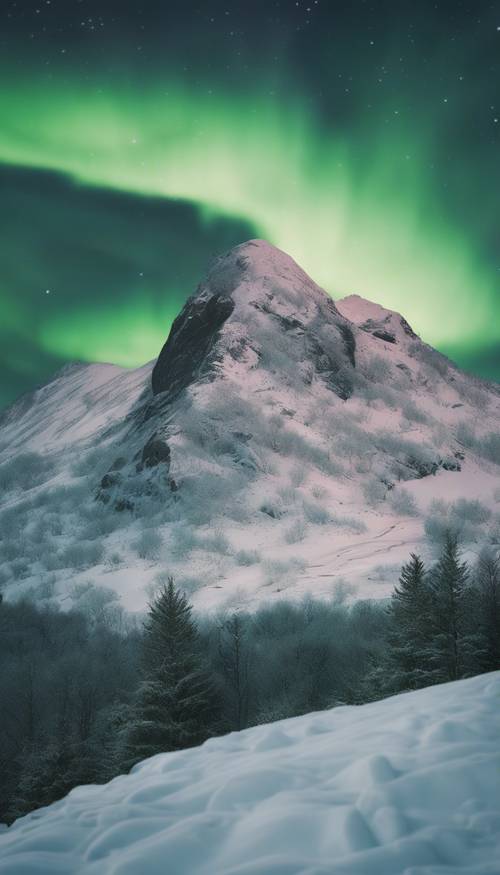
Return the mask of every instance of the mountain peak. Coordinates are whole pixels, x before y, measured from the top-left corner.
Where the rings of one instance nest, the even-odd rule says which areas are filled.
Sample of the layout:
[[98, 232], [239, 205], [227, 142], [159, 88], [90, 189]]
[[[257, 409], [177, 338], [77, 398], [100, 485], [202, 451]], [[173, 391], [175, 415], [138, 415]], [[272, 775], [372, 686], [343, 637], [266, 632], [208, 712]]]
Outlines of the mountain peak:
[[417, 335], [403, 316], [396, 311], [389, 310], [378, 304], [363, 298], [357, 294], [353, 294], [335, 302], [337, 309], [345, 318], [363, 330], [372, 334], [376, 337], [390, 343], [394, 343], [405, 338], [417, 339]]
[[[316, 336], [319, 326], [328, 323], [341, 323], [344, 332], [340, 337], [341, 359], [344, 355], [354, 364], [351, 336], [346, 341], [346, 323], [325, 291], [319, 288], [291, 257], [265, 240], [256, 239], [240, 244], [215, 260], [195, 293], [186, 303], [173, 325], [153, 371], [152, 386], [154, 395], [167, 392], [172, 398], [199, 377], [211, 375], [226, 355], [240, 362], [251, 349], [254, 355], [266, 357], [266, 351], [281, 345], [296, 346], [297, 340], [290, 345], [289, 335], [294, 332], [301, 338], [308, 337], [310, 350], [303, 355], [316, 355], [325, 360], [323, 370], [338, 370], [341, 366], [338, 355], [328, 355]], [[343, 348], [346, 343], [350, 346], [348, 353]]]

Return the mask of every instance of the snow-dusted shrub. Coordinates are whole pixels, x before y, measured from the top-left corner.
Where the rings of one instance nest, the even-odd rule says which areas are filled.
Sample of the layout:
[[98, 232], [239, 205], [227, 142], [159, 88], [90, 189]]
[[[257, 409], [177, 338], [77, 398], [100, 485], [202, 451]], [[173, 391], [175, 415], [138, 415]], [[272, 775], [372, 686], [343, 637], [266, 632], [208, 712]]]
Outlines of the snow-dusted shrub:
[[123, 615], [123, 609], [119, 603], [119, 596], [115, 591], [107, 587], [95, 585], [91, 582], [75, 584], [69, 592], [77, 610], [83, 613], [92, 627], [102, 625], [116, 629], [121, 626]]
[[260, 561], [260, 554], [255, 550], [241, 550], [236, 553], [235, 558], [237, 564], [241, 566], [250, 566], [256, 564]]
[[303, 507], [304, 515], [308, 522], [317, 525], [327, 525], [331, 520], [331, 515], [327, 508], [326, 508], [318, 502], [314, 502], [306, 500], [303, 501]]
[[382, 501], [386, 498], [387, 489], [386, 485], [376, 478], [371, 478], [362, 485], [362, 490], [367, 503], [372, 507]]
[[473, 500], [461, 498], [453, 503], [450, 508], [450, 515], [456, 519], [464, 522], [468, 522], [474, 524], [481, 524], [486, 522], [490, 519], [491, 515], [490, 509], [478, 500]]
[[9, 492], [17, 489], [22, 490], [29, 490], [47, 481], [55, 469], [53, 460], [46, 456], [33, 452], [25, 452], [0, 465], [0, 491]]
[[401, 411], [404, 417], [411, 422], [420, 423], [425, 424], [428, 420], [427, 415], [416, 405], [414, 401], [409, 399], [404, 402], [401, 407]]
[[392, 457], [396, 461], [393, 465], [394, 474], [400, 479], [411, 479], [435, 473], [438, 467], [438, 459], [433, 448], [425, 444], [419, 444], [386, 431], [379, 431], [374, 436], [374, 441], [376, 448]]
[[444, 377], [448, 373], [450, 362], [446, 357], [431, 347], [419, 341], [416, 341], [409, 346], [410, 355], [422, 363], [430, 367]]
[[427, 536], [431, 542], [439, 544], [443, 542], [446, 534], [450, 533], [465, 543], [475, 542], [486, 535], [485, 526], [491, 519], [491, 511], [480, 502], [475, 500], [459, 499], [451, 504], [444, 501], [432, 501], [430, 508], [430, 512], [425, 522], [424, 528]]
[[480, 443], [483, 456], [498, 465], [500, 465], [500, 433], [496, 432], [490, 432], [482, 438]]
[[31, 576], [31, 564], [25, 557], [19, 556], [11, 561], [8, 567], [11, 575], [15, 580], [21, 580]]
[[82, 506], [81, 513], [83, 519], [81, 527], [79, 531], [80, 537], [84, 540], [94, 540], [109, 534], [124, 524], [126, 518], [109, 505], [103, 505], [102, 503], [92, 502], [92, 505]]
[[85, 453], [81, 454], [77, 460], [71, 465], [71, 474], [75, 477], [89, 477], [94, 481], [100, 479], [109, 469], [116, 460], [116, 454], [113, 448], [107, 448], [97, 447], [89, 450]]
[[279, 499], [270, 499], [264, 501], [259, 507], [259, 511], [274, 519], [279, 519], [285, 515], [287, 511], [287, 509]]
[[100, 542], [92, 541], [86, 541], [77, 542], [76, 541], [64, 548], [58, 555], [59, 568], [72, 568], [76, 570], [82, 570], [90, 568], [97, 565], [102, 561], [104, 554], [104, 550], [103, 546]]
[[371, 381], [379, 383], [385, 383], [389, 381], [391, 377], [392, 370], [388, 362], [382, 356], [374, 355], [363, 365], [363, 371], [366, 378]]
[[300, 497], [300, 493], [292, 486], [282, 486], [277, 491], [277, 496], [279, 501], [287, 508], [296, 505], [296, 504]]
[[334, 439], [334, 453], [342, 458], [345, 458], [352, 464], [353, 459], [364, 458], [372, 446], [367, 434], [357, 433], [352, 434], [341, 434]]
[[306, 530], [306, 526], [303, 520], [298, 519], [286, 530], [284, 535], [284, 539], [287, 544], [292, 544], [297, 543], [303, 540], [305, 536]]
[[132, 546], [136, 551], [140, 558], [148, 560], [159, 560], [161, 548], [163, 545], [163, 539], [160, 533], [154, 529], [144, 529], [136, 540], [132, 544]]
[[15, 537], [3, 538], [0, 542], [0, 557], [1, 561], [8, 562], [14, 561], [24, 555], [28, 549], [28, 543], [22, 535]]
[[424, 524], [424, 528], [426, 536], [432, 543], [440, 545], [444, 542], [448, 533], [458, 537], [458, 532], [453, 530], [447, 517], [440, 514], [430, 513], [427, 517]]
[[179, 493], [180, 499], [179, 504], [183, 515], [191, 524], [200, 525], [211, 522], [214, 517], [220, 514], [223, 510], [229, 514], [230, 510], [239, 492], [248, 481], [247, 477], [238, 469], [225, 467], [219, 473], [203, 470], [196, 474], [183, 479]]
[[487, 409], [490, 403], [490, 398], [484, 390], [472, 382], [473, 378], [471, 378], [467, 381], [460, 382], [457, 387], [460, 397], [479, 410], [483, 410]]
[[265, 578], [265, 584], [270, 585], [276, 584], [280, 590], [289, 585], [295, 583], [300, 574], [305, 568], [305, 562], [296, 556], [286, 561], [276, 560], [267, 560], [262, 566]]
[[316, 485], [311, 489], [312, 494], [315, 499], [320, 500], [325, 499], [328, 494], [327, 490], [321, 485]]
[[199, 539], [199, 547], [209, 552], [227, 555], [231, 552], [231, 544], [220, 528], [215, 528], [206, 535]]
[[171, 533], [172, 540], [171, 545], [171, 551], [176, 557], [187, 558], [192, 551], [199, 545], [199, 539], [195, 529], [186, 523], [180, 523], [171, 527]]
[[457, 425], [456, 434], [457, 440], [463, 445], [479, 455], [500, 466], [500, 433], [496, 432], [490, 432], [479, 437], [475, 431], [474, 425], [469, 422], [462, 422]]
[[333, 515], [331, 518], [331, 522], [333, 526], [347, 528], [357, 533], [362, 533], [366, 531], [366, 526], [363, 521], [356, 518], [344, 515]]
[[463, 421], [456, 425], [456, 437], [459, 443], [468, 448], [475, 448], [477, 442], [474, 425], [471, 422]]
[[191, 596], [204, 586], [207, 582], [206, 579], [202, 579], [192, 576], [182, 576], [175, 579], [176, 587], [183, 591], [186, 596]]
[[300, 487], [304, 482], [306, 473], [305, 469], [303, 465], [295, 465], [290, 472], [290, 479], [291, 485], [295, 488]]
[[417, 516], [419, 511], [417, 504], [413, 495], [405, 489], [399, 487], [392, 490], [389, 494], [389, 502], [393, 512], [399, 515], [412, 516]]
[[55, 574], [46, 574], [42, 579], [38, 585], [33, 588], [32, 593], [32, 599], [39, 601], [49, 601], [54, 598], [55, 592], [56, 578]]

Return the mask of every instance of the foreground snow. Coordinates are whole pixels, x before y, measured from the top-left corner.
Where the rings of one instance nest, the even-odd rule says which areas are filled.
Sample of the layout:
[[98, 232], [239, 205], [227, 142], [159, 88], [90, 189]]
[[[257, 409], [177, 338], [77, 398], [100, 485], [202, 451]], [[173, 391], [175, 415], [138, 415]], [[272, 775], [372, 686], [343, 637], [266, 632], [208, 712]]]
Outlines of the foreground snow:
[[198, 749], [157, 756], [139, 765], [131, 775], [118, 778], [107, 785], [78, 788], [62, 801], [22, 819], [0, 837], [0, 873], [83, 873], [131, 875], [301, 875], [375, 875], [460, 873], [498, 875], [500, 867], [500, 672], [409, 694], [361, 707], [344, 707], [259, 727], [210, 741]]

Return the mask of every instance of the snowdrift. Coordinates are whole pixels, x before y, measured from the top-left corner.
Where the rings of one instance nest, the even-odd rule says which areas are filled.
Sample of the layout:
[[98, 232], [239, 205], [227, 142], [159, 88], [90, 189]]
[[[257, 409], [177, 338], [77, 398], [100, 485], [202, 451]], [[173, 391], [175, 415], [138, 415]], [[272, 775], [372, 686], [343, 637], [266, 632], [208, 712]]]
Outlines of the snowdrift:
[[355, 707], [343, 707], [258, 727], [207, 742], [201, 748], [156, 756], [106, 785], [76, 788], [64, 800], [21, 819], [0, 835], [0, 874], [51, 875], [58, 873], [94, 875], [322, 875], [436, 875], [454, 873], [497, 875], [500, 871], [500, 672]]

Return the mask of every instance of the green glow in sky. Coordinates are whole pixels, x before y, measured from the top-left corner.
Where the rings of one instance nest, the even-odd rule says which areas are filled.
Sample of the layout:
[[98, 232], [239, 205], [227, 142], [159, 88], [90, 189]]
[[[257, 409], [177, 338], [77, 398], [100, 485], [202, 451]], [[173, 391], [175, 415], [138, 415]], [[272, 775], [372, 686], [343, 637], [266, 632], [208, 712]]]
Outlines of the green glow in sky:
[[[293, 256], [312, 278], [337, 298], [354, 292], [403, 313], [425, 340], [437, 347], [491, 345], [500, 339], [498, 279], [467, 228], [459, 227], [441, 203], [430, 168], [428, 131], [394, 123], [385, 127], [383, 118], [362, 121], [351, 137], [318, 123], [300, 100], [278, 105], [274, 97], [197, 94], [174, 85], [140, 94], [113, 89], [112, 94], [75, 86], [34, 89], [32, 81], [0, 94], [0, 160], [9, 164], [66, 172], [83, 184], [197, 203], [207, 222], [221, 214], [239, 217], [251, 223], [258, 233]], [[82, 300], [82, 318], [52, 311], [39, 327], [40, 342], [47, 351], [59, 355], [135, 365], [154, 357], [165, 339], [167, 325], [176, 313], [171, 302], [177, 291], [167, 290], [163, 314], [145, 296], [123, 310], [87, 311]]]

